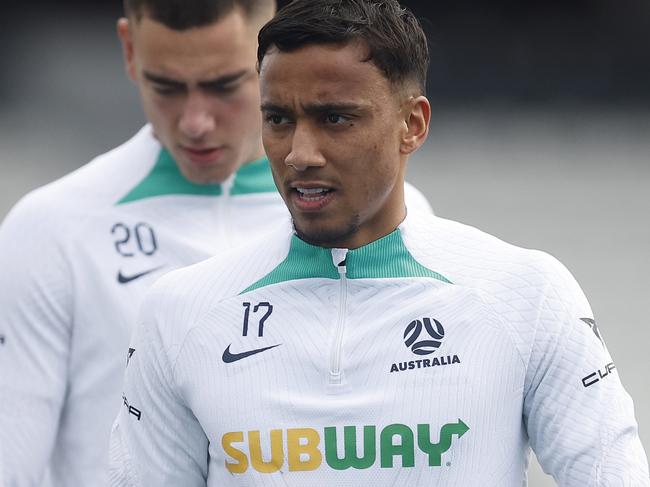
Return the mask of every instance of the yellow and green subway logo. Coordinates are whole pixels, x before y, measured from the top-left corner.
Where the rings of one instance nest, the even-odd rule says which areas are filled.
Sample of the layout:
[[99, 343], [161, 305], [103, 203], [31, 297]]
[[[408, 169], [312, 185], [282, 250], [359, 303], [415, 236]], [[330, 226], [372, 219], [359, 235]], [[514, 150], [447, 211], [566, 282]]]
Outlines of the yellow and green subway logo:
[[470, 428], [460, 419], [456, 423], [445, 424], [440, 428], [437, 442], [433, 442], [431, 424], [418, 424], [415, 429], [403, 424], [391, 424], [378, 431], [378, 427], [371, 425], [364, 426], [324, 427], [322, 432], [312, 428], [273, 429], [263, 434], [259, 430], [246, 432], [238, 431], [224, 434], [221, 443], [226, 456], [225, 466], [232, 474], [243, 474], [251, 468], [260, 473], [275, 473], [287, 466], [289, 471], [312, 471], [323, 467], [323, 463], [334, 470], [366, 469], [378, 464], [382, 468], [392, 468], [396, 465], [403, 467], [414, 467], [417, 462], [427, 462], [430, 467], [441, 467], [443, 454], [450, 449], [454, 435], [460, 439]]

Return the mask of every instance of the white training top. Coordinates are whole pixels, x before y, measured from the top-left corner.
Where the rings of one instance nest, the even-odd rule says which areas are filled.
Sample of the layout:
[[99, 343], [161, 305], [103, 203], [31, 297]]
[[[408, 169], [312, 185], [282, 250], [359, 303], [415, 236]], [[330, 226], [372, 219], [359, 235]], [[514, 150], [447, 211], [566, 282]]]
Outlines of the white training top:
[[[195, 185], [184, 179], [170, 156], [153, 137], [149, 125], [128, 142], [60, 180], [28, 195], [12, 210], [0, 229], [0, 426], [0, 469], [9, 487], [47, 486], [108, 486], [107, 464], [110, 427], [120, 406], [125, 355], [141, 296], [154, 280], [167, 271], [196, 262], [258, 236], [289, 221], [288, 213], [276, 190], [266, 158], [247, 164], [222, 185]], [[408, 206], [428, 210], [428, 202], [412, 187], [407, 187]]]
[[111, 441], [111, 483], [113, 487], [177, 486], [192, 487], [371, 486], [520, 487], [524, 484], [531, 445], [545, 470], [562, 486], [649, 486], [648, 469], [630, 399], [601, 340], [586, 299], [572, 276], [559, 262], [545, 253], [514, 247], [473, 228], [439, 218], [411, 213], [396, 231], [355, 251], [311, 246], [292, 234], [290, 225], [259, 243], [166, 275], [148, 293], [129, 351], [123, 405], [114, 425]]

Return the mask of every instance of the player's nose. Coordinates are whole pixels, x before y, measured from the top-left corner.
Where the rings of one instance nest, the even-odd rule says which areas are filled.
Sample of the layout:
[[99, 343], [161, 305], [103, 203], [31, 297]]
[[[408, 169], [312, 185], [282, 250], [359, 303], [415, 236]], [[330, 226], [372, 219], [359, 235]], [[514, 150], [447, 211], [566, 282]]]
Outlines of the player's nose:
[[210, 132], [215, 129], [215, 120], [210, 111], [208, 102], [204, 97], [199, 94], [190, 94], [187, 99], [180, 118], [179, 128], [183, 134], [192, 139], [200, 139]]
[[298, 122], [293, 133], [291, 143], [291, 150], [285, 159], [285, 164], [299, 171], [303, 171], [310, 167], [321, 167], [326, 164], [326, 160], [321, 151], [317, 135], [306, 123], [302, 124]]

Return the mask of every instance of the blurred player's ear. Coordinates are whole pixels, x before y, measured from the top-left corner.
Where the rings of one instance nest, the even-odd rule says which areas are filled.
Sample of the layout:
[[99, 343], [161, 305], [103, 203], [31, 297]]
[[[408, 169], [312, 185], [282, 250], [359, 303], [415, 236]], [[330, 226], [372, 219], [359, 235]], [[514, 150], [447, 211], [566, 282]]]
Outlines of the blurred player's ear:
[[134, 54], [133, 39], [130, 24], [128, 18], [120, 18], [117, 23], [117, 34], [122, 46], [126, 72], [131, 79], [135, 81], [136, 79], [136, 72], [134, 60]]
[[404, 118], [406, 129], [402, 137], [400, 148], [401, 153], [407, 155], [418, 149], [425, 141], [428, 134], [431, 114], [431, 107], [428, 99], [424, 96], [418, 96], [416, 97], [411, 97], [405, 102], [404, 109]]

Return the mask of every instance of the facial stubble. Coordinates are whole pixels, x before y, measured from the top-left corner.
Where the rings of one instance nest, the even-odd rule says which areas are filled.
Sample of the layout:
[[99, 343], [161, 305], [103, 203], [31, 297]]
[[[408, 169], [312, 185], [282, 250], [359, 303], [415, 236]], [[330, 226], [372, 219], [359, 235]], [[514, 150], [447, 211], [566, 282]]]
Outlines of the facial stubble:
[[352, 214], [346, 225], [341, 225], [331, 229], [315, 226], [314, 230], [307, 232], [302, 230], [293, 218], [293, 227], [298, 237], [309, 244], [321, 247], [332, 248], [346, 248], [345, 242], [349, 242], [352, 237], [358, 232], [360, 226], [361, 218], [359, 214]]

